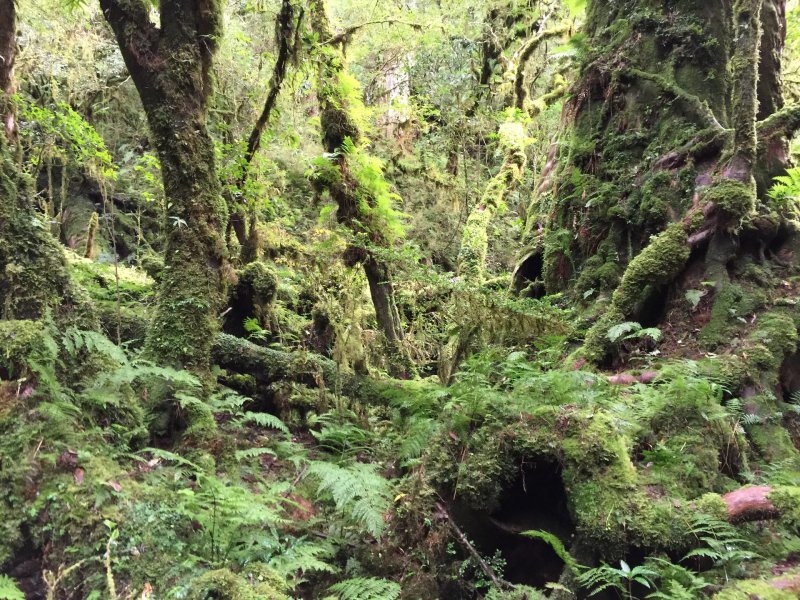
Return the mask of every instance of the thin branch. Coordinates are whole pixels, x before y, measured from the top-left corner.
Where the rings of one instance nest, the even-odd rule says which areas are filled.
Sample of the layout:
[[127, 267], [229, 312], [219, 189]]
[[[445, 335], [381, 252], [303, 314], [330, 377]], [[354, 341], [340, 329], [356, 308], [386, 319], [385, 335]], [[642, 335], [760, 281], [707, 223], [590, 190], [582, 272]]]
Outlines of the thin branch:
[[711, 109], [706, 102], [702, 101], [699, 97], [691, 94], [675, 83], [660, 75], [647, 72], [632, 68], [627, 70], [627, 73], [637, 78], [653, 82], [664, 90], [683, 102], [689, 107], [712, 128], [721, 131], [725, 131], [725, 129], [719, 122]]
[[238, 184], [240, 189], [244, 187], [249, 175], [249, 167], [256, 153], [260, 147], [263, 132], [269, 122], [285, 78], [288, 63], [293, 57], [295, 49], [293, 42], [296, 29], [299, 29], [303, 14], [302, 8], [296, 21], [294, 17], [294, 7], [291, 0], [283, 0], [282, 6], [276, 20], [276, 41], [279, 48], [277, 60], [271, 77], [270, 86], [263, 109], [249, 137], [247, 148], [245, 152], [243, 169]]
[[369, 21], [346, 28], [344, 31], [340, 32], [324, 42], [323, 45], [337, 45], [348, 41], [350, 37], [361, 29], [372, 25], [391, 24], [398, 24], [407, 26], [417, 30], [423, 30], [423, 25], [419, 23], [390, 18], [391, 19], [382, 19]]
[[452, 518], [444, 505], [437, 502], [437, 509], [444, 517], [453, 531], [457, 539], [478, 564], [481, 569], [497, 588], [502, 589], [511, 589], [513, 585], [497, 576], [491, 567], [470, 542]]

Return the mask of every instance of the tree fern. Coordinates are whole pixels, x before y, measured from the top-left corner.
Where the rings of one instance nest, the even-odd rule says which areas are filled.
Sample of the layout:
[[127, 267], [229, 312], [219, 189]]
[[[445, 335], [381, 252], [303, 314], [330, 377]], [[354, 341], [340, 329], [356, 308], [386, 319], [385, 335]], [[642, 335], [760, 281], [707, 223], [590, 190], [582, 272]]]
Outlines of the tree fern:
[[346, 580], [333, 585], [328, 590], [328, 595], [324, 600], [395, 600], [400, 597], [401, 590], [401, 586], [394, 582], [385, 579], [360, 577]]
[[318, 480], [318, 494], [330, 496], [339, 510], [374, 537], [379, 538], [385, 526], [384, 513], [388, 511], [391, 505], [390, 488], [389, 482], [376, 472], [377, 468], [372, 464], [356, 463], [347, 467], [343, 467], [330, 463], [319, 461], [313, 461], [308, 468], [308, 475]]

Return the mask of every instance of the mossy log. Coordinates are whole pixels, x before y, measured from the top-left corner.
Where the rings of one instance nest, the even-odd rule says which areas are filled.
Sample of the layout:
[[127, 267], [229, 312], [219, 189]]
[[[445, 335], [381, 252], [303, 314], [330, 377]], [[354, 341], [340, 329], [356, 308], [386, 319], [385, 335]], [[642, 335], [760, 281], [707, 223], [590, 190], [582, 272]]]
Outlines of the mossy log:
[[259, 346], [242, 338], [226, 334], [218, 334], [214, 339], [212, 350], [212, 358], [220, 367], [237, 373], [251, 375], [259, 385], [267, 385], [282, 381], [293, 381], [317, 388], [325, 388], [336, 394], [341, 394], [373, 403], [381, 403], [384, 393], [398, 384], [396, 382], [379, 380], [350, 373], [342, 372], [334, 361], [316, 354], [304, 352], [290, 352]]

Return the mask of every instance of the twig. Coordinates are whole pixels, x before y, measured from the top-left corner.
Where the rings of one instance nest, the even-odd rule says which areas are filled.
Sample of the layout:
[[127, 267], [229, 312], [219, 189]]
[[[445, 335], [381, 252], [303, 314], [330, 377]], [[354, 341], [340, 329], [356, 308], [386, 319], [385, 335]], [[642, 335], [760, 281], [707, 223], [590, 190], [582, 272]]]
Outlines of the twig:
[[497, 576], [491, 567], [481, 556], [452, 518], [443, 503], [437, 502], [437, 509], [446, 519], [453, 531], [456, 537], [468, 552], [476, 561], [483, 572], [492, 582], [495, 586], [501, 589], [511, 589], [513, 585]]

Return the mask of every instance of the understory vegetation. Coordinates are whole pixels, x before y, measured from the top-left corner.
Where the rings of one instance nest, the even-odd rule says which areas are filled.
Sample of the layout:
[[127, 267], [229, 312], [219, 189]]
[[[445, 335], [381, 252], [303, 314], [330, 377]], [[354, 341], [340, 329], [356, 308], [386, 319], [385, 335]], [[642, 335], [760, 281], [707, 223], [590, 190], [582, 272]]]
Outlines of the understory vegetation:
[[800, 127], [800, 8], [794, 0], [418, 0], [406, 3], [353, 0], [0, 0], [0, 600], [290, 600], [536, 600], [540, 599], [787, 600], [800, 596], [800, 171], [795, 136]]

